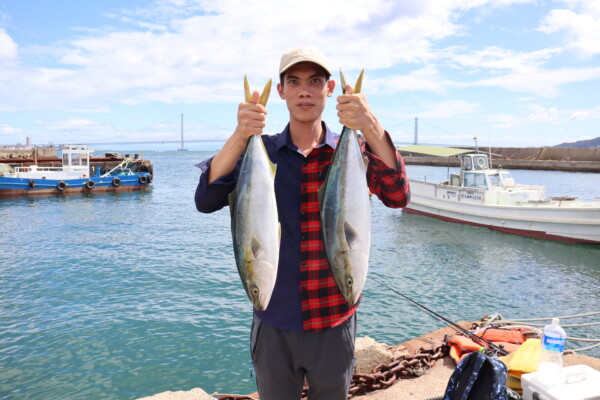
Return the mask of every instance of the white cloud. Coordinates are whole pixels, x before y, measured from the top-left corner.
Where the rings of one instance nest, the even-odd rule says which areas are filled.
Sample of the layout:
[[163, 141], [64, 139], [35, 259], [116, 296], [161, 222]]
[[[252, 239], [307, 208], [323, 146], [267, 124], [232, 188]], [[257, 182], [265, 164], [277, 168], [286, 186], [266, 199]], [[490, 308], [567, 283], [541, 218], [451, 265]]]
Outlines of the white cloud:
[[528, 105], [523, 108], [530, 110], [531, 114], [528, 115], [527, 120], [531, 122], [549, 122], [554, 123], [558, 122], [559, 112], [557, 107], [544, 107], [537, 105]]
[[[462, 28], [455, 23], [460, 13], [472, 8], [495, 3], [488, 0], [465, 0], [445, 2], [414, 0], [399, 2], [384, 0], [330, 0], [240, 2], [236, 0], [162, 0], [142, 9], [126, 10], [112, 16], [122, 24], [120, 28], [108, 27], [105, 31], [78, 29], [78, 36], [67, 39], [52, 47], [31, 47], [25, 50], [41, 59], [49, 60], [56, 66], [49, 68], [33, 65], [0, 73], [0, 110], [32, 109], [45, 107], [68, 108], [81, 107], [91, 109], [111, 101], [137, 105], [143, 101], [173, 101], [200, 102], [231, 98], [220, 91], [221, 85], [237, 83], [245, 73], [260, 81], [276, 76], [280, 52], [299, 44], [317, 44], [329, 55], [333, 69], [357, 70], [363, 67], [372, 70], [392, 67], [402, 63], [420, 63], [434, 60], [437, 56], [432, 47], [436, 41], [458, 34]], [[406, 80], [399, 78], [395, 83], [399, 88], [415, 86], [440, 92], [444, 82], [430, 82], [417, 72]], [[7, 99], [18, 90], [28, 92], [27, 99]], [[502, 4], [519, 4], [520, 0], [504, 0]], [[15, 57], [15, 49], [8, 52]]]
[[569, 120], [574, 120], [581, 121], [595, 119], [600, 119], [600, 106], [596, 107], [597, 108], [586, 110], [580, 110], [572, 111], [569, 117]]
[[398, 75], [365, 81], [372, 93], [383, 94], [391, 94], [406, 91], [429, 91], [437, 93], [441, 93], [445, 92], [446, 88], [455, 84], [452, 81], [444, 79], [438, 69], [432, 66], [428, 66], [411, 71], [409, 75]]
[[471, 103], [461, 100], [449, 100], [430, 106], [429, 109], [419, 113], [419, 116], [426, 118], [451, 118], [458, 115], [471, 114], [475, 112], [479, 109], [480, 105], [481, 104]]
[[17, 134], [21, 132], [20, 129], [14, 127], [9, 124], [3, 123], [5, 124], [0, 124], [0, 134], [7, 135], [12, 135]]
[[543, 97], [554, 97], [558, 95], [560, 87], [571, 83], [588, 81], [600, 79], [600, 67], [591, 67], [587, 68], [562, 68], [554, 70], [539, 70], [526, 73], [511, 73], [494, 77], [479, 80], [473, 83], [474, 86], [484, 86], [497, 87], [512, 91], [536, 94]]
[[548, 34], [560, 32], [564, 32], [566, 36], [567, 45], [581, 53], [583, 55], [589, 57], [600, 53], [600, 25], [598, 22], [600, 19], [600, 2], [593, 0], [563, 0], [569, 9], [555, 9], [545, 16], [538, 29], [543, 32]]
[[11, 60], [16, 58], [18, 53], [18, 47], [12, 38], [4, 29], [0, 28], [0, 62], [3, 60]]
[[547, 60], [563, 51], [558, 48], [551, 48], [528, 52], [520, 52], [510, 49], [501, 48], [496, 46], [491, 46], [484, 49], [466, 53], [464, 47], [455, 47], [447, 49], [447, 57], [451, 62], [467, 68], [488, 70], [494, 73], [509, 71], [516, 73], [531, 73], [537, 71]]

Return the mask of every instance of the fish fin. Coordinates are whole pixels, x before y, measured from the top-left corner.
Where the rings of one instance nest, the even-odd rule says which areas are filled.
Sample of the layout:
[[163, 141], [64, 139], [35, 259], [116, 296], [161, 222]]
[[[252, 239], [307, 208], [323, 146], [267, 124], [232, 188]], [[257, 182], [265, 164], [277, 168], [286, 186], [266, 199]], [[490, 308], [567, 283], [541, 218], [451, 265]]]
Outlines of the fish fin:
[[[364, 76], [364, 68], [363, 68], [352, 91], [352, 94], [356, 94], [361, 92], [362, 87], [362, 83]], [[343, 93], [345, 94], [347, 84], [344, 76], [340, 68], [340, 79]]]
[[245, 99], [246, 103], [250, 103], [251, 101], [251, 94], [248, 81], [247, 78], [246, 74], [244, 77], [244, 85]]
[[352, 249], [354, 245], [357, 241], [358, 235], [357, 231], [346, 221], [344, 223], [344, 232], [346, 241], [349, 249]]
[[235, 210], [236, 189], [229, 193], [228, 198], [229, 205], [230, 211], [232, 218]]
[[263, 250], [263, 246], [262, 243], [258, 237], [254, 234], [252, 234], [250, 246], [251, 246], [251, 250], [254, 257], [254, 258], [258, 258], [260, 254]]
[[266, 105], [270, 95], [272, 83], [272, 79], [269, 79], [269, 80], [265, 86], [262, 93], [260, 97], [259, 104], [260, 104], [266, 107]]
[[328, 176], [327, 176], [321, 185], [318, 190], [318, 199], [321, 212], [322, 210], [325, 193], [325, 188], [327, 184], [327, 180]]
[[341, 87], [344, 94], [345, 94], [346, 82], [346, 81], [341, 69], [340, 70], [340, 75]]
[[275, 177], [277, 166], [276, 164], [272, 162], [269, 156], [265, 146], [264, 144], [264, 140], [262, 140], [262, 136], [260, 136], [261, 142], [262, 147], [267, 157], [267, 159], [269, 163], [270, 169], [273, 177]]
[[361, 92], [363, 78], [364, 76], [364, 68], [363, 68], [357, 80], [353, 93], [355, 93], [356, 94]]

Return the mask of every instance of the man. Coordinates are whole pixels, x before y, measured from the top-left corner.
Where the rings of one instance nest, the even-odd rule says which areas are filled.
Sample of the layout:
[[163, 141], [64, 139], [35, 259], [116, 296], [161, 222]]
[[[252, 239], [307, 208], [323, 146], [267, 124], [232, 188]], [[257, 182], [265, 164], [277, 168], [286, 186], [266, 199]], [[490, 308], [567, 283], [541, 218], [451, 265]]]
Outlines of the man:
[[[277, 166], [275, 189], [281, 232], [280, 256], [276, 284], [268, 308], [263, 311], [255, 310], [251, 332], [251, 351], [261, 400], [298, 400], [306, 377], [310, 400], [346, 400], [354, 365], [354, 343], [356, 331], [356, 305], [347, 303], [333, 280], [324, 249], [319, 216], [318, 189], [324, 181], [338, 138], [321, 119], [327, 97], [332, 96], [335, 87], [325, 56], [315, 47], [301, 46], [283, 54], [280, 65], [280, 82], [277, 86], [278, 95], [286, 101], [291, 121], [280, 134], [262, 136], [269, 157]], [[395, 149], [389, 136], [370, 109], [364, 94], [353, 94], [349, 85], [337, 99], [339, 123], [363, 133], [366, 143], [364, 149], [369, 162], [367, 178], [371, 191], [388, 207], [405, 207], [409, 200], [410, 190], [402, 158]], [[235, 187], [243, 152], [250, 136], [264, 133], [267, 109], [259, 104], [259, 92], [254, 92], [250, 103], [239, 104], [237, 116], [238, 122], [235, 131], [215, 157], [199, 164], [203, 172], [195, 196], [197, 209], [202, 212], [212, 212], [227, 206], [227, 196]]]

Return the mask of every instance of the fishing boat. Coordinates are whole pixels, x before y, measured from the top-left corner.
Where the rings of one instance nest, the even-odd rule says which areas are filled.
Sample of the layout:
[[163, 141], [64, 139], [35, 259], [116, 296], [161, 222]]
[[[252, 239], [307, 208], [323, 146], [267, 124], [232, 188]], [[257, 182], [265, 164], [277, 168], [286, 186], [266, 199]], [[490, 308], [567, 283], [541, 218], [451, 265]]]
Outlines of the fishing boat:
[[149, 188], [152, 180], [151, 168], [147, 164], [125, 157], [105, 159], [101, 162], [96, 162], [94, 166], [90, 161], [93, 150], [84, 145], [66, 145], [62, 151], [61, 166], [45, 165], [37, 162], [33, 163], [25, 163], [20, 166], [13, 167], [7, 164], [2, 165], [0, 172], [0, 197], [8, 197], [26, 195], [48, 195], [93, 192], [144, 190]]
[[417, 145], [398, 148], [402, 151], [433, 155], [458, 156], [460, 160], [460, 173], [450, 173], [446, 182], [434, 183], [414, 179], [410, 179], [411, 193], [411, 202], [404, 210], [409, 213], [425, 215], [452, 222], [484, 227], [508, 233], [540, 238], [569, 242], [600, 244], [600, 201], [580, 202], [574, 197], [558, 197], [546, 198], [546, 188], [542, 186], [516, 184], [510, 173], [500, 168], [490, 168], [488, 155], [471, 150], [450, 148], [443, 149]]

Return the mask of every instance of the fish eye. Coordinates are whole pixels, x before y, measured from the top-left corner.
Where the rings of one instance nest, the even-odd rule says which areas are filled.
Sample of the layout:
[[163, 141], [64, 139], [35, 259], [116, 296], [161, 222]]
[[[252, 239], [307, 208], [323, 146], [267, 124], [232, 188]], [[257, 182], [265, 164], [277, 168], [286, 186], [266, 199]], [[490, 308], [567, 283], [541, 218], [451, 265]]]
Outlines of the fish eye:
[[253, 288], [252, 292], [254, 295], [258, 295], [259, 291], [258, 288]]
[[348, 286], [352, 286], [353, 284], [353, 280], [352, 278], [348, 278], [347, 280], [347, 284]]

